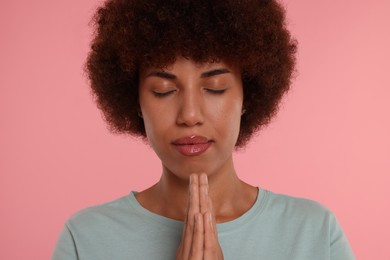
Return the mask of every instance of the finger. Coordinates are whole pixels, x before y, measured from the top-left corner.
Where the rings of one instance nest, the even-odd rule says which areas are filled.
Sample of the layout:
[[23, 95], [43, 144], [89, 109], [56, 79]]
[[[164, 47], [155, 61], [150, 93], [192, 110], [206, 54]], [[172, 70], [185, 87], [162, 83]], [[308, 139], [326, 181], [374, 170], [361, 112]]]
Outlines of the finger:
[[189, 258], [190, 252], [192, 246], [192, 242], [194, 229], [194, 225], [195, 215], [199, 210], [199, 205], [198, 176], [195, 174], [191, 174], [190, 177], [189, 192], [187, 209], [185, 221], [183, 230], [182, 239], [179, 248], [178, 254], [182, 256], [184, 260]]
[[204, 229], [203, 218], [202, 214], [198, 212], [195, 216], [194, 220], [195, 224], [194, 229], [192, 241], [192, 245], [190, 255], [190, 259], [193, 260], [203, 260], [204, 250], [203, 251], [204, 243]]
[[210, 248], [210, 246], [214, 244], [215, 241], [214, 230], [212, 219], [212, 215], [210, 212], [206, 212], [203, 216], [204, 218], [204, 222], [205, 244], [205, 248]]
[[208, 198], [208, 211], [210, 212], [211, 216], [211, 221], [213, 229], [214, 234], [217, 238], [218, 233], [217, 235], [217, 231], [216, 224], [217, 224], [216, 219], [214, 214], [212, 202], [210, 198]]
[[191, 174], [190, 178], [189, 197], [189, 209], [188, 211], [189, 215], [190, 219], [189, 217], [190, 222], [194, 220], [195, 214], [198, 214], [196, 213], [200, 212], [199, 201], [199, 176], [196, 174]]
[[220, 248], [215, 235], [211, 212], [207, 212], [203, 215], [204, 225], [204, 260], [210, 260], [219, 259], [218, 256], [218, 252]]
[[203, 214], [208, 211], [210, 210], [208, 200], [209, 200], [208, 189], [208, 180], [207, 175], [203, 173], [203, 174], [200, 175], [199, 184], [199, 192], [200, 208], [200, 212]]
[[199, 212], [199, 184], [198, 175], [194, 174], [191, 174], [190, 176], [189, 193], [188, 198], [188, 202], [186, 218], [187, 227], [193, 228], [194, 224], [195, 214]]
[[214, 226], [213, 231], [216, 236], [217, 236], [216, 224], [216, 220], [214, 215], [213, 212], [213, 208], [211, 199], [209, 196], [208, 178], [206, 174], [204, 173], [202, 174], [201, 174], [199, 179], [200, 187], [200, 203], [201, 213], [203, 214], [207, 212], [211, 212], [211, 217], [213, 228]]

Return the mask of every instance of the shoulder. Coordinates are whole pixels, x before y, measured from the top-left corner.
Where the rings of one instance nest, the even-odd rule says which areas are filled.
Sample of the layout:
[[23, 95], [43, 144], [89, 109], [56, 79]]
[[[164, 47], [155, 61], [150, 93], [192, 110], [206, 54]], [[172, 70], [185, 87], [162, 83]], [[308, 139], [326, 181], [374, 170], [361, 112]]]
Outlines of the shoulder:
[[316, 201], [310, 199], [281, 194], [274, 193], [270, 191], [266, 191], [267, 200], [266, 211], [270, 214], [277, 218], [287, 218], [291, 221], [304, 221], [323, 222], [321, 223], [328, 222], [334, 217], [332, 212], [328, 208], [322, 204]]
[[322, 204], [316, 201], [310, 199], [282, 194], [275, 193], [270, 191], [265, 191], [269, 197], [269, 206], [277, 209], [282, 210], [305, 212], [319, 213], [321, 214], [330, 212], [329, 209]]
[[[332, 211], [330, 210], [322, 204], [313, 200], [309, 199], [274, 193], [269, 191], [264, 192], [268, 198], [264, 209], [265, 219], [282, 230], [289, 230], [290, 233], [303, 234], [307, 234], [308, 236], [325, 239], [337, 240], [337, 237], [343, 236], [343, 232], [341, 227]], [[326, 241], [326, 244], [330, 244], [333, 241]]]
[[355, 259], [354, 255], [350, 246], [347, 238], [341, 226], [333, 212], [320, 203], [313, 200], [274, 193], [267, 191], [269, 212], [274, 215], [275, 218], [279, 220], [279, 226], [286, 227], [291, 233], [296, 234], [295, 238], [299, 236], [299, 234], [304, 234], [313, 241], [322, 241], [321, 243], [329, 246], [330, 254], [330, 259]]
[[99, 225], [126, 217], [131, 213], [131, 199], [129, 198], [130, 194], [119, 198], [112, 201], [85, 208], [80, 210], [75, 213], [67, 220], [66, 225], [71, 229], [78, 227], [88, 228], [89, 227]]

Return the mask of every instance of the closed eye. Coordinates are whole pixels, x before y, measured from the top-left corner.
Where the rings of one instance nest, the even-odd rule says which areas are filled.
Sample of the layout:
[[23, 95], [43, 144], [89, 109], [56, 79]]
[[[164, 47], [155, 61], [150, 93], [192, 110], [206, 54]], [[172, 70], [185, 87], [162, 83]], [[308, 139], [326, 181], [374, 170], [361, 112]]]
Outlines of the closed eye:
[[227, 90], [225, 89], [210, 89], [206, 88], [205, 90], [210, 93], [213, 94], [222, 94]]
[[175, 90], [170, 90], [172, 91], [163, 92], [159, 92], [153, 91], [153, 94], [157, 97], [161, 97], [159, 98], [164, 97], [165, 97], [173, 93]]

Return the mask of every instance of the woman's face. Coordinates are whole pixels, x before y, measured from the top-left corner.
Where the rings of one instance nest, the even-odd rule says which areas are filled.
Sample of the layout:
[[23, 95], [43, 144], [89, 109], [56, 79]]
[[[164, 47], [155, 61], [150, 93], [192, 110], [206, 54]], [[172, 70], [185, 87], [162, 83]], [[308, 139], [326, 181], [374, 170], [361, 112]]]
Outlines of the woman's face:
[[142, 69], [140, 73], [139, 98], [140, 106], [144, 122], [147, 138], [156, 153], [162, 162], [164, 170], [174, 174], [178, 177], [187, 179], [191, 173], [204, 173], [211, 175], [223, 169], [229, 170], [232, 165], [232, 153], [239, 134], [243, 97], [241, 74], [239, 70], [223, 62], [199, 64], [184, 58], [178, 58], [174, 63], [164, 69], [150, 68]]

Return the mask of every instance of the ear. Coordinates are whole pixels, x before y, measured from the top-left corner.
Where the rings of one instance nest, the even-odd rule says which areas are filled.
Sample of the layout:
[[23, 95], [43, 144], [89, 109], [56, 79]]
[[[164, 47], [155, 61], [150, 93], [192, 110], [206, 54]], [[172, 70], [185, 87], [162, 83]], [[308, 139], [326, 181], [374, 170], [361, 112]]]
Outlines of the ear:
[[243, 109], [242, 107], [241, 116], [245, 114], [246, 113], [246, 109], [244, 108]]

